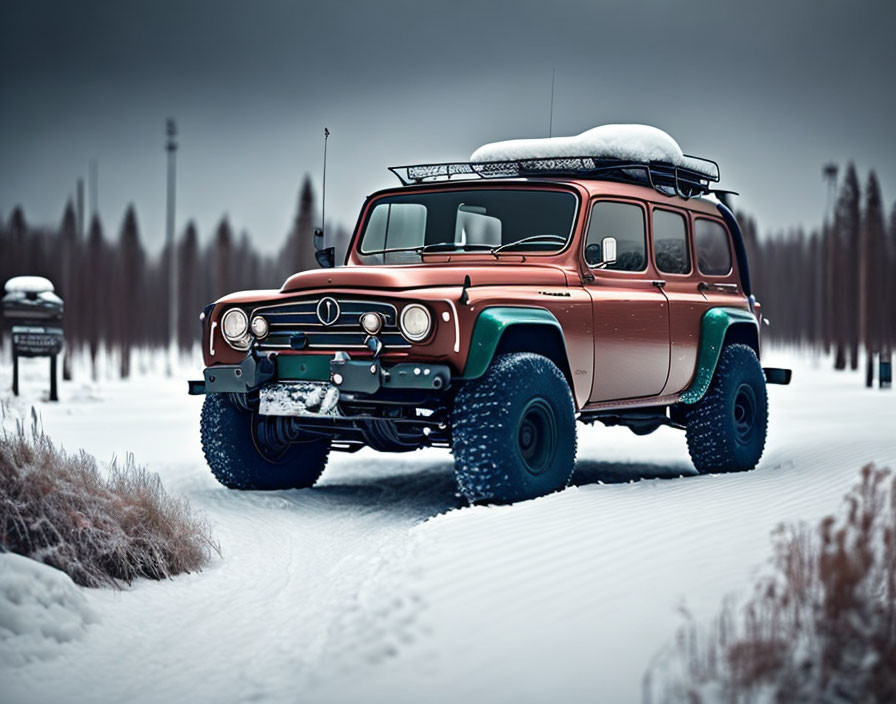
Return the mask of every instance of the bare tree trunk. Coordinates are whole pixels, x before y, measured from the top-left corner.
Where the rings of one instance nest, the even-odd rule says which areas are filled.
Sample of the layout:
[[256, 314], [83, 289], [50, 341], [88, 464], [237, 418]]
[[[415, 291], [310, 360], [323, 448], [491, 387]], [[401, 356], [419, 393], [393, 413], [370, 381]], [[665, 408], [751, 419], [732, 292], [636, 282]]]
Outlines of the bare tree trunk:
[[838, 342], [836, 346], [834, 369], [839, 370], [844, 370], [846, 367], [846, 353], [844, 345], [842, 343]]
[[127, 342], [123, 342], [120, 349], [120, 378], [125, 379], [129, 377], [130, 371], [130, 364], [131, 350], [130, 346]]
[[879, 362], [879, 388], [890, 388], [892, 383], [892, 351], [888, 348], [880, 353]]

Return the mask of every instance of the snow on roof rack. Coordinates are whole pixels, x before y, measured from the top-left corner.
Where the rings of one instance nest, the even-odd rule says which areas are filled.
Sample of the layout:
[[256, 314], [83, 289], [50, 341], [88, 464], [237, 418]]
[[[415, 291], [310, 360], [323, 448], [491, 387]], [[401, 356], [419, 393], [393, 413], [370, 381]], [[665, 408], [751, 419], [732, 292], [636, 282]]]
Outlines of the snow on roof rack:
[[567, 176], [595, 178], [649, 185], [664, 195], [677, 195], [685, 199], [711, 192], [710, 183], [718, 183], [720, 176], [718, 164], [711, 160], [684, 154], [687, 166], [657, 161], [645, 162], [578, 156], [545, 157], [482, 162], [450, 162], [388, 167], [404, 185], [463, 179], [511, 178], [534, 176]]

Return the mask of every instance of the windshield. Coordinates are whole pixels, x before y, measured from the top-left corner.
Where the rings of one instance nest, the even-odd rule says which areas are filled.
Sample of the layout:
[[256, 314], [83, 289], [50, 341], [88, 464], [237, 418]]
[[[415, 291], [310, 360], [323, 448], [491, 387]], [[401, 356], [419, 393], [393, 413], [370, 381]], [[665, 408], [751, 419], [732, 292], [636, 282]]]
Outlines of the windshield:
[[551, 252], [563, 249], [571, 235], [576, 209], [576, 197], [569, 192], [527, 189], [477, 189], [403, 194], [380, 198], [369, 214], [359, 241], [358, 253], [364, 264], [381, 264], [419, 262], [423, 253], [492, 252]]

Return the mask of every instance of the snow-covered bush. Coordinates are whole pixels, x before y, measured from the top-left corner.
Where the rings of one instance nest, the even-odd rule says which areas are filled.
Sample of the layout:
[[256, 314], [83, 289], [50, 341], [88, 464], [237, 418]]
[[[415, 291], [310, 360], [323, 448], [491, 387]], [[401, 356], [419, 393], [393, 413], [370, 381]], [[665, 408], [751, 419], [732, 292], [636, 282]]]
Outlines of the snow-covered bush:
[[0, 551], [19, 553], [64, 571], [79, 585], [94, 587], [104, 585], [116, 586], [139, 577], [159, 579], [201, 568], [217, 548], [205, 519], [194, 513], [187, 501], [168, 496], [157, 475], [135, 465], [130, 455], [123, 464], [114, 461], [105, 477], [99, 472], [95, 459], [83, 451], [73, 455], [56, 448], [34, 421], [30, 432], [19, 423], [14, 431], [2, 430], [0, 437]]
[[815, 528], [804, 524], [780, 526], [775, 533], [771, 575], [760, 580], [752, 597], [744, 605], [729, 597], [709, 628], [702, 628], [690, 617], [679, 631], [673, 648], [659, 655], [645, 678], [645, 700], [665, 702], [893, 702], [896, 695], [896, 482], [890, 470], [867, 465], [861, 470], [861, 480], [846, 497], [842, 515], [825, 517]]

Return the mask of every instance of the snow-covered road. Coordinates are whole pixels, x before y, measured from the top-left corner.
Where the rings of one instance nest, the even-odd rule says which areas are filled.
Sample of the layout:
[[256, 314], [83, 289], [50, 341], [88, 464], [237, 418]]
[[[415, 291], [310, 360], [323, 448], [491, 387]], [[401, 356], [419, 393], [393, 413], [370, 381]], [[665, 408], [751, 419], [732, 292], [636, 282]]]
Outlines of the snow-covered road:
[[[770, 553], [768, 534], [780, 520], [815, 519], [834, 510], [866, 461], [896, 466], [896, 391], [865, 390], [857, 373], [830, 373], [829, 361], [771, 353], [765, 363], [796, 368], [792, 387], [770, 387], [771, 427], [766, 453], [757, 471], [740, 475], [692, 476], [683, 434], [666, 428], [641, 438], [622, 428], [580, 427], [579, 459], [572, 489], [510, 507], [460, 507], [448, 451], [430, 450], [403, 455], [334, 454], [320, 485], [311, 490], [265, 493], [233, 493], [216, 484], [203, 463], [198, 437], [199, 399], [185, 396], [185, 382], [149, 372], [128, 383], [105, 381], [93, 390], [82, 381], [61, 385], [61, 404], [43, 403], [43, 364], [27, 370], [21, 398], [12, 401], [12, 412], [25, 415], [34, 403], [49, 436], [69, 450], [83, 448], [103, 460], [129, 452], [162, 477], [168, 491], [187, 497], [210, 517], [223, 553], [205, 571], [161, 583], [142, 581], [124, 591], [88, 590], [88, 603], [100, 615], [81, 641], [60, 646], [52, 659], [0, 670], [0, 698], [5, 702], [213, 701], [392, 702], [449, 701], [640, 701], [641, 679], [652, 656], [674, 635], [682, 603], [700, 617], [713, 614], [725, 593], [744, 589]], [[9, 365], [0, 367], [1, 397], [8, 398]]]

